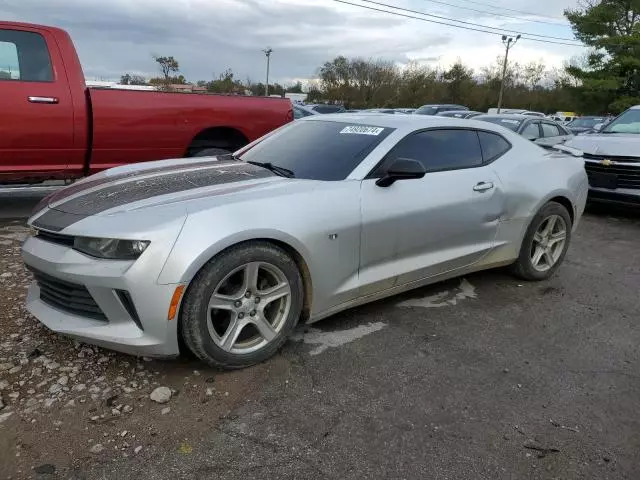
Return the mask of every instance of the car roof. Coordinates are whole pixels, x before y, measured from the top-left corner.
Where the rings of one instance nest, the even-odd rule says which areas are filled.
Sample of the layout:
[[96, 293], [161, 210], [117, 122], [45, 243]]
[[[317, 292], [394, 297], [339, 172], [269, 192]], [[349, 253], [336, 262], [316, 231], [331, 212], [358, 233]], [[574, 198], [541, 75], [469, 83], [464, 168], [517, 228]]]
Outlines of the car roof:
[[455, 110], [449, 110], [438, 112], [437, 116], [438, 115], [447, 114], [452, 114], [467, 115], [471, 113], [484, 113], [468, 110], [462, 110], [459, 109]]
[[468, 108], [463, 105], [457, 104], [425, 104], [418, 108], [427, 107], [461, 107]]
[[479, 116], [473, 117], [477, 119], [486, 118], [496, 118], [518, 120], [540, 120], [541, 117], [532, 116], [530, 115], [516, 114], [512, 114], [508, 113], [504, 114], [484, 114]]
[[392, 128], [409, 132], [426, 128], [443, 127], [462, 127], [473, 128], [503, 132], [502, 127], [486, 122], [477, 121], [475, 117], [471, 119], [462, 119], [453, 117], [449, 117], [422, 115], [392, 115], [380, 113], [366, 112], [359, 113], [350, 113], [330, 114], [314, 116], [309, 116], [295, 121], [297, 122], [320, 121], [331, 121], [353, 125], [362, 125]]

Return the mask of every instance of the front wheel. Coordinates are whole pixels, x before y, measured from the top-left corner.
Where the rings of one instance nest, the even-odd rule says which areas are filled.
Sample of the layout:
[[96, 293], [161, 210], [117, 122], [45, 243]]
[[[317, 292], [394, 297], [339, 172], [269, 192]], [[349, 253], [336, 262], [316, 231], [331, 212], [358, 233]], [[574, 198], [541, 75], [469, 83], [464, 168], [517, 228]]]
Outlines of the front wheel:
[[274, 245], [264, 242], [249, 242], [229, 249], [212, 259], [194, 278], [185, 297], [180, 318], [183, 338], [187, 347], [198, 357], [213, 366], [226, 369], [243, 368], [262, 361], [276, 353], [293, 330], [298, 321], [303, 303], [303, 289], [302, 280], [296, 264], [286, 252]]
[[564, 206], [556, 202], [549, 202], [536, 214], [527, 231], [523, 241], [518, 259], [513, 266], [514, 273], [525, 280], [538, 281], [547, 279], [553, 275], [564, 259], [570, 243], [572, 223], [569, 213]]

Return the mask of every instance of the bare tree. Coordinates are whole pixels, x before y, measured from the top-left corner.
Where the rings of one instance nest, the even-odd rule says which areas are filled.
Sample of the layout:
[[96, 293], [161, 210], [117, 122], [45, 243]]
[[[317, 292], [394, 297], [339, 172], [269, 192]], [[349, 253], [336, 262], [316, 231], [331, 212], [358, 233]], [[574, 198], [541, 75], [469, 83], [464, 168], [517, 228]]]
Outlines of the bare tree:
[[157, 62], [160, 69], [165, 89], [169, 89], [171, 84], [172, 74], [175, 74], [179, 72], [179, 64], [177, 60], [172, 56], [164, 57], [166, 56], [161, 56], [153, 55], [153, 59]]

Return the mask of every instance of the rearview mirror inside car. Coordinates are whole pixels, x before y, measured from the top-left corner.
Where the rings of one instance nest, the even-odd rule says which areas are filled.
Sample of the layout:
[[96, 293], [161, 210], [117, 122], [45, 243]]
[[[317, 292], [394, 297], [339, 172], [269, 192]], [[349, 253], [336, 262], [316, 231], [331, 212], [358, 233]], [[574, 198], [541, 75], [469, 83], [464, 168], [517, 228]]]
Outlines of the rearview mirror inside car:
[[388, 187], [398, 180], [417, 179], [424, 177], [426, 171], [422, 163], [412, 159], [402, 158], [397, 158], [390, 164], [382, 178], [380, 178], [376, 181], [376, 185], [382, 187]]

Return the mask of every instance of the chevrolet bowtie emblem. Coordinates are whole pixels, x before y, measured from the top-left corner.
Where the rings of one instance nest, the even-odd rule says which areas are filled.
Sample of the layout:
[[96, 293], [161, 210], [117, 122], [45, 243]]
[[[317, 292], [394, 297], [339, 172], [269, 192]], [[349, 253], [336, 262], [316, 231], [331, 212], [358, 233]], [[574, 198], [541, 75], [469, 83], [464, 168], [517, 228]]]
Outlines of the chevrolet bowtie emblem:
[[611, 160], [609, 159], [605, 159], [600, 161], [600, 164], [604, 166], [610, 166], [614, 164], [615, 163]]

